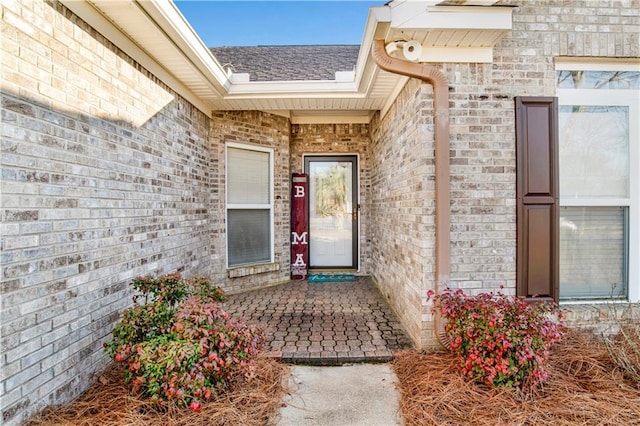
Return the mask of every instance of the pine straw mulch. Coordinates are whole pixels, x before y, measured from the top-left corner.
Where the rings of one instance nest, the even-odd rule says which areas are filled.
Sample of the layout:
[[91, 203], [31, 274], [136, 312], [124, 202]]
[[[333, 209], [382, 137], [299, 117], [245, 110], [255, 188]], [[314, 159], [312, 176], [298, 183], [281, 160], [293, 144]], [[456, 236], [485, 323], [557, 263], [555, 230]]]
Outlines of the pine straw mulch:
[[25, 423], [29, 426], [82, 426], [114, 426], [159, 425], [168, 426], [187, 425], [191, 426], [232, 425], [263, 425], [271, 423], [276, 416], [286, 390], [285, 386], [288, 368], [272, 359], [260, 358], [257, 363], [254, 376], [248, 379], [241, 376], [231, 384], [231, 390], [225, 393], [220, 399], [204, 403], [200, 412], [179, 408], [166, 403], [160, 406], [154, 405], [148, 400], [140, 399], [130, 394], [124, 382], [124, 370], [119, 366], [104, 371], [85, 393], [73, 402], [65, 406], [47, 409]]
[[554, 347], [547, 367], [549, 377], [541, 388], [527, 394], [507, 389], [494, 389], [469, 382], [455, 371], [453, 354], [449, 352], [422, 354], [412, 351], [405, 351], [395, 355], [394, 368], [397, 375], [401, 394], [401, 409], [407, 425], [441, 425], [445, 424], [502, 425], [640, 425], [640, 384], [625, 380], [622, 372], [615, 368], [604, 344], [595, 336], [586, 332], [571, 331]]

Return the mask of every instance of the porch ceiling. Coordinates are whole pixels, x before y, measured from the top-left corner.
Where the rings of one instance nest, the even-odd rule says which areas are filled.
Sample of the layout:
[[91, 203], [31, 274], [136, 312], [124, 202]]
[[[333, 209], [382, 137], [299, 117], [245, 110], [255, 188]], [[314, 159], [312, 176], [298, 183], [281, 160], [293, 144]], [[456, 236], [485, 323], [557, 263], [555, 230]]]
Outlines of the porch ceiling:
[[265, 110], [289, 117], [294, 123], [349, 122], [368, 122], [376, 111], [387, 109], [408, 78], [379, 70], [369, 54], [374, 39], [384, 38], [387, 43], [414, 40], [420, 43], [423, 53], [418, 60], [424, 62], [491, 62], [491, 48], [511, 27], [511, 7], [468, 6], [464, 4], [493, 4], [493, 0], [474, 0], [447, 2], [430, 0], [418, 1], [395, 0], [388, 5], [371, 9], [369, 15], [355, 69], [337, 73], [335, 80], [297, 81], [250, 81], [247, 76], [227, 72], [204, 44], [173, 3], [165, 0], [61, 0], [67, 7], [103, 34], [115, 44], [207, 114], [214, 110]]

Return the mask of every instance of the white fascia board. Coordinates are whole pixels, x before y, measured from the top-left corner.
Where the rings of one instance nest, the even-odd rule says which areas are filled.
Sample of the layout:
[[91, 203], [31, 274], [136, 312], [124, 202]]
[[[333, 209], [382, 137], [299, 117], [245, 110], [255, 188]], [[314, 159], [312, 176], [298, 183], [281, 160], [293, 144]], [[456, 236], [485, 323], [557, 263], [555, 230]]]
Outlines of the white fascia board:
[[374, 114], [370, 112], [366, 115], [353, 114], [333, 115], [324, 115], [320, 114], [316, 115], [304, 115], [302, 116], [292, 115], [290, 119], [292, 124], [368, 124]]
[[355, 81], [355, 71], [337, 71], [334, 73], [335, 77], [335, 81], [344, 82], [351, 82]]
[[76, 15], [86, 22], [93, 28], [150, 72], [190, 102], [203, 113], [210, 117], [211, 115], [211, 109], [201, 98], [197, 96], [179, 80], [126, 35], [122, 33], [119, 29], [92, 5], [85, 1], [69, 0], [61, 0], [61, 3]]
[[628, 58], [594, 57], [555, 57], [555, 70], [574, 70], [597, 71], [640, 71], [640, 59], [627, 57]]
[[494, 6], [490, 7], [478, 6], [432, 6], [422, 2], [404, 2], [391, 9], [392, 16], [391, 27], [401, 29], [479, 29], [508, 30], [512, 29], [512, 7], [500, 7]]
[[133, 13], [139, 13], [138, 20], [161, 38], [161, 43], [169, 43], [176, 52], [181, 56], [209, 87], [210, 95], [196, 96], [171, 69], [166, 68], [159, 59], [154, 59], [152, 54], [153, 46], [145, 46], [130, 38], [126, 33], [126, 28], [118, 29], [119, 23], [109, 16], [108, 10], [115, 5], [111, 0], [63, 0], [64, 4], [94, 27], [162, 80], [209, 116], [212, 108], [206, 103], [206, 99], [245, 99], [249, 98], [264, 99], [272, 98], [276, 99], [314, 97], [329, 98], [349, 98], [360, 99], [365, 97], [371, 86], [378, 69], [369, 55], [374, 38], [383, 38], [388, 34], [391, 12], [388, 6], [370, 8], [369, 16], [355, 72], [355, 78], [350, 81], [329, 80], [321, 81], [300, 81], [246, 82], [245, 76], [230, 77], [198, 36], [172, 1], [160, 0], [126, 0], [122, 2], [131, 6]]
[[237, 83], [229, 86], [229, 92], [225, 99], [237, 99], [249, 97], [262, 98], [274, 98], [306, 96], [323, 97], [353, 97], [357, 98], [365, 95], [358, 93], [356, 84], [353, 82], [338, 82], [330, 80], [319, 81], [259, 82]]
[[377, 73], [378, 68], [371, 57], [370, 52], [374, 39], [385, 39], [390, 32], [391, 14], [391, 6], [381, 6], [370, 8], [361, 44], [360, 50], [355, 69], [355, 83], [360, 93], [367, 93], [372, 86], [374, 77]]
[[391, 26], [395, 28], [403, 28], [402, 26], [407, 23], [426, 13], [427, 7], [432, 6], [438, 3], [434, 1], [427, 2], [425, 1], [393, 1], [390, 5], [391, 21]]
[[[223, 88], [228, 81], [227, 74], [208, 48], [200, 38], [176, 6], [173, 1], [159, 0], [138, 1], [138, 4], [152, 17], [159, 26], [177, 46], [181, 51], [202, 74], [205, 79], [215, 88], [219, 95], [223, 95]], [[213, 80], [207, 76], [214, 76]]]
[[248, 73], [232, 73], [230, 74], [229, 75], [229, 81], [234, 84], [242, 83], [246, 83], [250, 82], [250, 74]]
[[[389, 6], [371, 7], [369, 13], [361, 43], [359, 54], [356, 64], [355, 73], [356, 82], [359, 87], [366, 66], [371, 66], [370, 55], [370, 51], [374, 38], [384, 38], [388, 32], [389, 23], [391, 22], [391, 14]], [[380, 34], [382, 26], [388, 29], [382, 34]], [[382, 23], [386, 23], [388, 25], [379, 25]]]
[[493, 62], [493, 47], [429, 47], [424, 49], [422, 54], [419, 59], [419, 62], [446, 63], [489, 63]]

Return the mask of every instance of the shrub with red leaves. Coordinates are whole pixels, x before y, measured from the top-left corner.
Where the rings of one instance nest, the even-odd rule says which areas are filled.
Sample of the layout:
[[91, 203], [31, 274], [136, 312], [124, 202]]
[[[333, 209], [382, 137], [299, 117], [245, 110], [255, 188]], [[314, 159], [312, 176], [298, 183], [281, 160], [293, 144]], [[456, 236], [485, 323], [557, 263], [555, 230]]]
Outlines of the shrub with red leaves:
[[218, 287], [211, 286], [206, 279], [200, 278], [184, 281], [178, 274], [156, 278], [137, 278], [132, 285], [144, 296], [146, 303], [141, 305], [136, 304], [124, 313], [123, 320], [113, 329], [113, 340], [105, 344], [106, 349], [116, 362], [126, 362], [128, 366], [126, 380], [131, 386], [133, 391], [147, 396], [154, 400], [172, 400], [181, 406], [187, 406], [196, 412], [200, 410], [202, 401], [209, 400], [224, 390], [230, 379], [238, 374], [250, 374], [256, 358], [264, 343], [264, 339], [260, 330], [233, 321], [217, 302], [225, 296]]
[[560, 340], [563, 333], [562, 315], [557, 306], [550, 302], [529, 302], [499, 293], [485, 293], [477, 295], [467, 295], [461, 290], [447, 290], [438, 295], [428, 294], [428, 298], [434, 298], [434, 312], [439, 313], [446, 320], [445, 331], [450, 341], [450, 348], [459, 355], [461, 372], [471, 379], [491, 385], [513, 387], [533, 387], [541, 383], [547, 376], [544, 367], [551, 346]]

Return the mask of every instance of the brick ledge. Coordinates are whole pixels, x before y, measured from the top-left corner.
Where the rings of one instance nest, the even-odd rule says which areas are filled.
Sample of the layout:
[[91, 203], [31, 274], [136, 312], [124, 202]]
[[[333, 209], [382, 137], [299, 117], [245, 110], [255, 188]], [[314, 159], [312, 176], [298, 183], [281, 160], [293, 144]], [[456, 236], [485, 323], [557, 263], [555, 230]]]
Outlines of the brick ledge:
[[633, 320], [640, 317], [640, 304], [618, 301], [611, 302], [598, 302], [579, 304], [566, 304], [560, 303], [560, 307], [565, 313], [565, 320], [567, 325], [571, 327], [593, 329], [595, 332], [608, 334], [617, 330], [617, 326], [620, 321], [626, 321]]
[[227, 274], [228, 278], [236, 278], [259, 274], [268, 272], [272, 272], [280, 270], [280, 265], [276, 263], [269, 263], [267, 264], [253, 265], [249, 266], [245, 266], [229, 269], [227, 269]]

